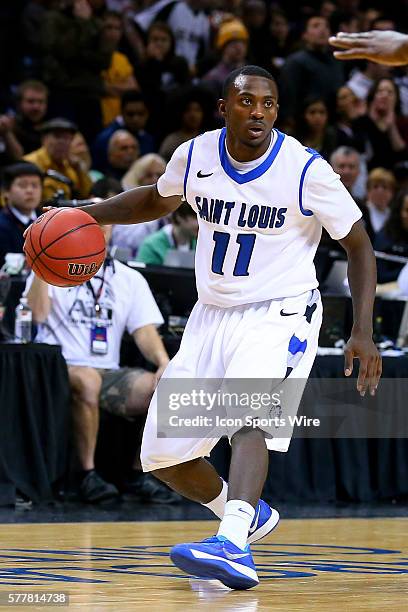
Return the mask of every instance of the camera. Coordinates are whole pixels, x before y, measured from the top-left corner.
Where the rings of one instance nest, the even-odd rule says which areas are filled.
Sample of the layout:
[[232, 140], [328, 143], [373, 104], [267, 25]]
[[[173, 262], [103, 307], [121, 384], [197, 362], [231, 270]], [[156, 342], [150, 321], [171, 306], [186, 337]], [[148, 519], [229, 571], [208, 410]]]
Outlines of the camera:
[[83, 206], [95, 203], [100, 200], [94, 198], [86, 199], [65, 199], [65, 192], [61, 189], [62, 190], [57, 190], [51, 198], [43, 202], [43, 206], [62, 207], [72, 207]]

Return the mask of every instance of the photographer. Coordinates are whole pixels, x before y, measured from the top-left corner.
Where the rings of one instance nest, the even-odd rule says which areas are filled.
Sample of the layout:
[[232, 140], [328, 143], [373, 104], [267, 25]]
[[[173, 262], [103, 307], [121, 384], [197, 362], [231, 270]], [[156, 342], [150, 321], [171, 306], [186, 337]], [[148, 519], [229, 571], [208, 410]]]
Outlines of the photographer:
[[75, 197], [86, 198], [89, 194], [92, 182], [87, 172], [83, 170], [81, 164], [70, 157], [70, 149], [73, 138], [77, 130], [76, 125], [64, 118], [55, 118], [46, 122], [41, 126], [42, 140], [42, 147], [25, 156], [24, 159], [35, 164], [45, 173], [50, 169], [66, 177], [67, 181], [63, 183], [50, 176], [45, 176], [43, 188], [43, 200], [51, 199], [58, 189], [62, 189], [67, 199]]

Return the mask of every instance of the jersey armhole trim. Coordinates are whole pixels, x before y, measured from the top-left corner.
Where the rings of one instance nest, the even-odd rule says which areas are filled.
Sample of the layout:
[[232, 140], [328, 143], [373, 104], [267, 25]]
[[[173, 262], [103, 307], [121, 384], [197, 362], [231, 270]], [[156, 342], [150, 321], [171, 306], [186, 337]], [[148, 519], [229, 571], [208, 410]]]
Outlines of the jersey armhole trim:
[[321, 158], [322, 156], [316, 152], [309, 150], [314, 152], [303, 168], [300, 180], [299, 189], [299, 206], [301, 213], [305, 216], [313, 216], [313, 211], [303, 208], [303, 188], [306, 175], [308, 169], [315, 159]]
[[188, 154], [186, 168], [184, 177], [183, 188], [183, 192], [184, 198], [187, 202], [186, 189], [187, 191], [187, 181], [189, 173], [191, 163], [192, 153], [194, 145], [194, 140], [196, 139], [193, 139], [190, 144]]

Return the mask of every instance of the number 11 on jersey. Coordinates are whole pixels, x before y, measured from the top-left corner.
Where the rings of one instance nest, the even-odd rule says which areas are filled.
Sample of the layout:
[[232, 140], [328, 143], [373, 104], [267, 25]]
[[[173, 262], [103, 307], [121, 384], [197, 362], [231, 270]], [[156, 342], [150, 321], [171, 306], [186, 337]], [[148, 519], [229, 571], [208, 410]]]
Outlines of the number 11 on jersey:
[[[233, 272], [233, 276], [248, 276], [249, 274], [248, 270], [250, 261], [254, 247], [256, 236], [255, 234], [238, 234], [236, 240], [239, 245], [239, 249]], [[231, 235], [225, 232], [214, 231], [213, 235], [213, 239], [215, 243], [213, 252], [212, 263], [212, 272], [223, 275], [223, 267]]]

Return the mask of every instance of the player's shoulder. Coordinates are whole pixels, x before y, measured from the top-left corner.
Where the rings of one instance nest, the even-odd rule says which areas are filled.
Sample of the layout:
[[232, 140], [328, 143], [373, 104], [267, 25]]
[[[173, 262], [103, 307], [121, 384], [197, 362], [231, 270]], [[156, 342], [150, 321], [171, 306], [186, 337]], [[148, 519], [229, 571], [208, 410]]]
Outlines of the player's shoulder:
[[220, 129], [213, 130], [204, 132], [198, 136], [188, 142], [190, 143], [189, 148], [190, 148], [192, 142], [194, 147], [195, 148], [201, 147], [205, 148], [213, 146], [219, 147], [218, 146], [220, 135], [222, 130]]
[[295, 137], [285, 134], [285, 146], [290, 156], [300, 162], [301, 166], [313, 169], [314, 173], [332, 173], [334, 172], [332, 168], [325, 158], [316, 150], [303, 144], [298, 140]]
[[315, 150], [302, 144], [297, 138], [288, 134], [279, 132], [280, 131], [276, 130], [278, 134], [282, 134], [284, 137], [284, 143], [286, 148], [290, 149], [290, 153], [302, 157], [307, 160], [312, 156], [319, 156], [320, 154]]
[[188, 158], [194, 151], [203, 149], [208, 151], [208, 148], [213, 146], [218, 147], [218, 143], [221, 129], [214, 130], [205, 132], [195, 137], [180, 144], [174, 152], [172, 156], [172, 160], [181, 159], [186, 162]]

